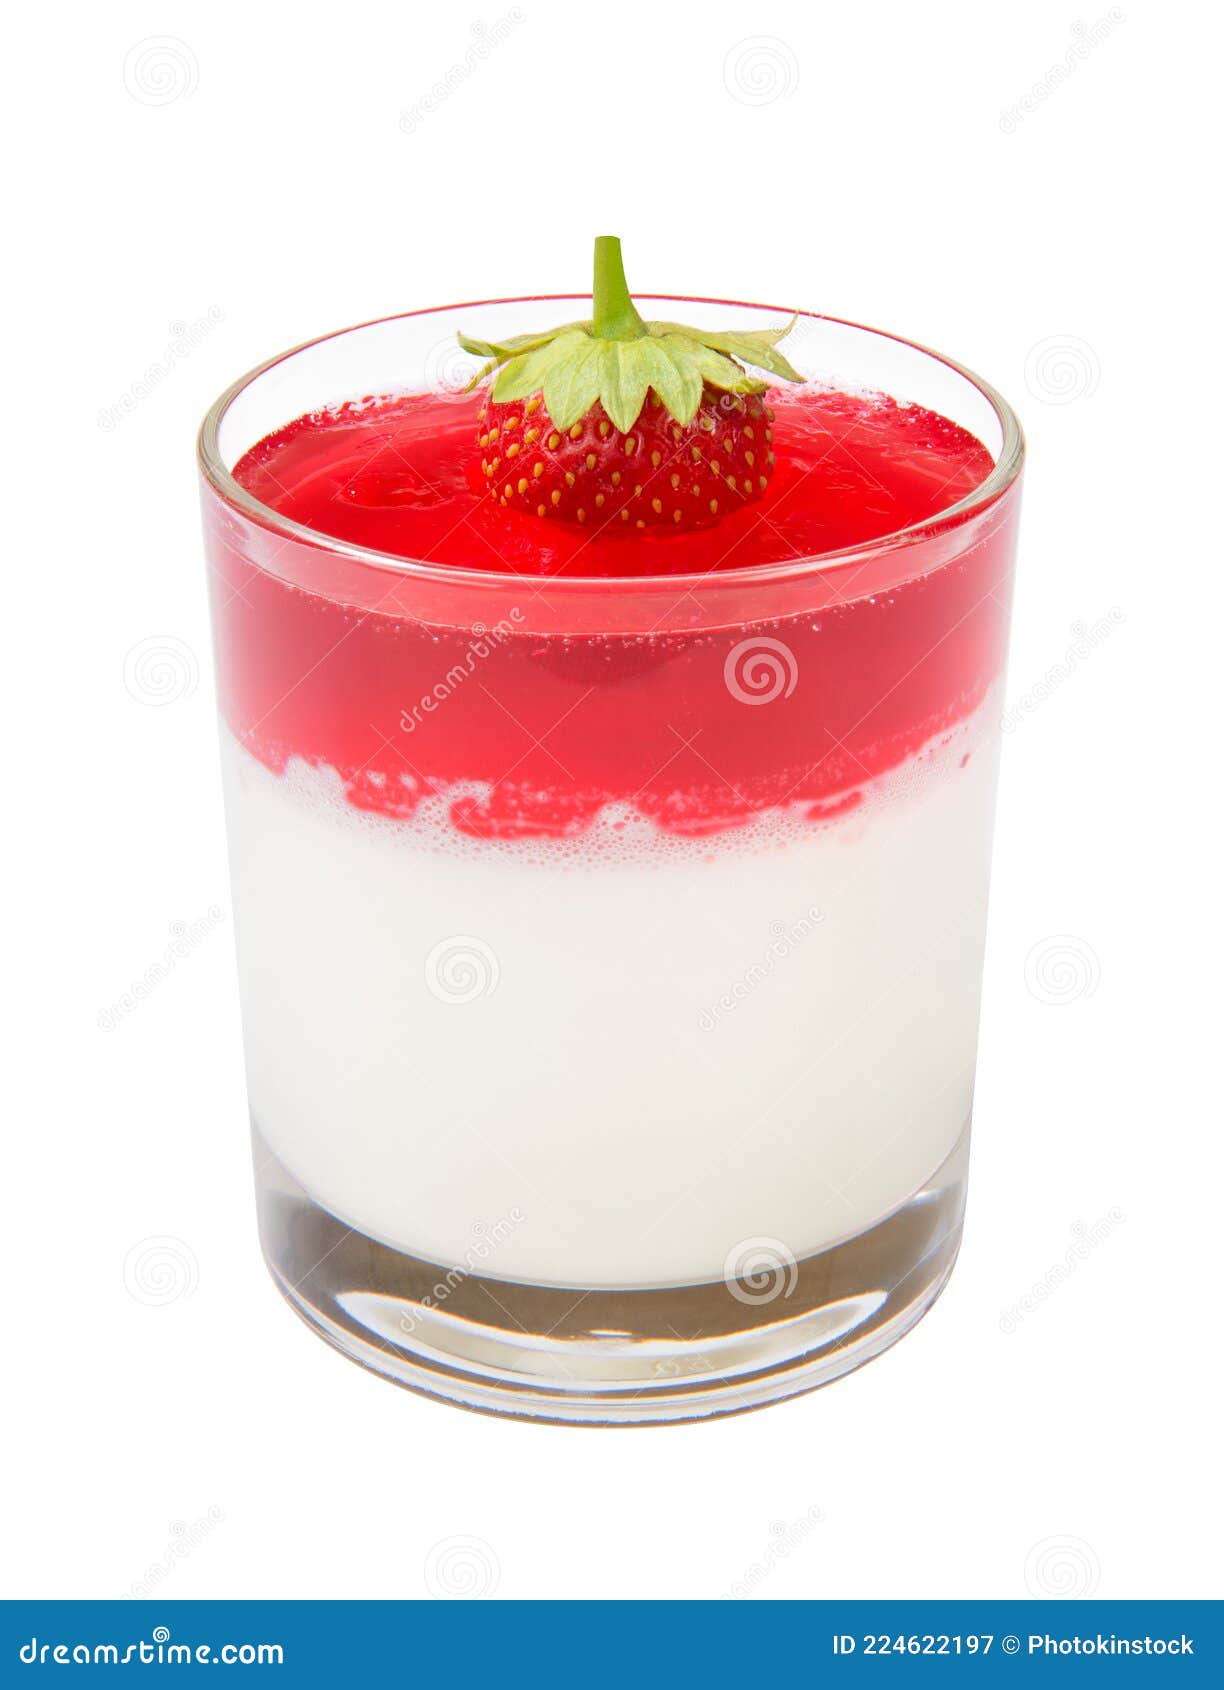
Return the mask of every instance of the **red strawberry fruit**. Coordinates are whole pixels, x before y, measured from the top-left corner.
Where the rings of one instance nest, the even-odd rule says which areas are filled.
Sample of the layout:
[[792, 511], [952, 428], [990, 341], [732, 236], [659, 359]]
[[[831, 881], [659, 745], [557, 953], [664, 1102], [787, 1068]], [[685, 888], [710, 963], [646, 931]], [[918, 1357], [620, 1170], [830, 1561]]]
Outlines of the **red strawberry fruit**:
[[485, 485], [499, 505], [549, 520], [682, 531], [705, 527], [762, 495], [773, 468], [772, 410], [763, 398], [768, 386], [743, 367], [746, 363], [789, 382], [803, 380], [775, 347], [788, 329], [735, 332], [704, 331], [669, 322], [643, 322], [626, 287], [618, 238], [602, 235], [596, 239], [592, 320], [498, 343], [459, 338], [464, 349], [488, 360], [475, 380], [493, 376], [480, 416], [478, 442]]

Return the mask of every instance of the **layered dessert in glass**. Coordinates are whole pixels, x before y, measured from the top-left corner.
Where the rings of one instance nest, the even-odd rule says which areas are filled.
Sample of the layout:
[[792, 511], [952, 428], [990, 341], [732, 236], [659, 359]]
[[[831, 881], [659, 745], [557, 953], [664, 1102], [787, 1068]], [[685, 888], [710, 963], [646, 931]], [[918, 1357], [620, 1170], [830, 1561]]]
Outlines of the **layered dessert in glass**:
[[927, 1309], [952, 1268], [963, 1207], [1021, 444], [1013, 413], [989, 387], [948, 360], [876, 331], [765, 306], [636, 297], [626, 317], [617, 255], [605, 244], [593, 298], [499, 301], [397, 317], [315, 341], [245, 376], [212, 408], [200, 442], [244, 1028], [263, 1248], [296, 1309], [343, 1351], [396, 1380], [462, 1405], [548, 1419], [611, 1423], [692, 1418], [755, 1406], [826, 1382], [885, 1348]]

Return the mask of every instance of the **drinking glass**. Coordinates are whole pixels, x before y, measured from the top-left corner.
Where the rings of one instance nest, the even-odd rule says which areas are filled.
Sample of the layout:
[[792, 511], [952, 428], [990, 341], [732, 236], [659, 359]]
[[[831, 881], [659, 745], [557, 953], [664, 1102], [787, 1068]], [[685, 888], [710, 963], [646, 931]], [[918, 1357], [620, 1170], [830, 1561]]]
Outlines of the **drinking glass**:
[[[826, 1383], [887, 1348], [928, 1309], [950, 1274], [961, 1234], [1022, 439], [1013, 411], [989, 386], [949, 359], [872, 329], [800, 313], [785, 350], [806, 378], [917, 403], [973, 432], [994, 462], [977, 488], [934, 517], [854, 548], [741, 568], [717, 555], [701, 574], [608, 578], [489, 569], [474, 538], [469, 567], [384, 555], [303, 527], [250, 496], [232, 470], [258, 441], [304, 413], [394, 391], [460, 395], [473, 365], [455, 346], [456, 328], [487, 341], [586, 309], [579, 299], [498, 301], [407, 314], [329, 335], [268, 362], [236, 382], [209, 411], [199, 444], [260, 1239], [273, 1276], [292, 1307], [339, 1350], [395, 1381], [466, 1407], [559, 1421], [615, 1423], [692, 1419], [754, 1407]], [[641, 313], [713, 328], [778, 327], [790, 314], [765, 305], [639, 297]]]

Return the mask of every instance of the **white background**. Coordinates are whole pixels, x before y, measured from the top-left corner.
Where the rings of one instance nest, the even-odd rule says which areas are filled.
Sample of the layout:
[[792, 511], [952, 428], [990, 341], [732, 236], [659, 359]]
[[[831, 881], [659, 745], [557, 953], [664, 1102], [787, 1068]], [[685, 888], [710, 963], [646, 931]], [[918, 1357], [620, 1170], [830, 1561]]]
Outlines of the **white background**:
[[[472, 1537], [478, 1587], [503, 1595], [846, 1596], [1208, 1595], [1214, 1560], [1219, 1258], [1218, 953], [1210, 900], [1218, 880], [1217, 741], [1203, 732], [1220, 643], [1218, 271], [1209, 256], [1220, 42], [1211, 10], [1130, 1], [1083, 57], [1076, 28], [1110, 17], [1105, 4], [614, 4], [492, 0], [484, 11], [406, 4], [165, 4], [26, 8], [9, 47], [4, 106], [19, 221], [4, 367], [7, 759], [14, 1109], [6, 1155], [4, 1343], [13, 1364], [9, 1594], [416, 1597], [436, 1591], [437, 1545]], [[194, 426], [214, 393], [262, 356], [343, 323], [455, 298], [584, 287], [592, 233], [619, 230], [638, 288], [769, 299], [874, 323], [951, 352], [997, 384], [1021, 411], [1030, 442], [967, 1235], [953, 1282], [926, 1322], [885, 1358], [827, 1390], [751, 1416], [672, 1430], [598, 1433], [462, 1415], [368, 1377], [305, 1332], [265, 1277], [255, 1238], [193, 462]], [[187, 924], [217, 908], [223, 919], [134, 1012], [106, 1015]], [[169, 699], [158, 706], [132, 677], [146, 641], [171, 650]], [[501, 18], [505, 37], [440, 99], [430, 91]], [[156, 1238], [170, 1241], [163, 1296], [133, 1266]], [[1076, 1227], [1107, 1232], [1081, 1260]], [[167, 354], [185, 324], [194, 349]]]

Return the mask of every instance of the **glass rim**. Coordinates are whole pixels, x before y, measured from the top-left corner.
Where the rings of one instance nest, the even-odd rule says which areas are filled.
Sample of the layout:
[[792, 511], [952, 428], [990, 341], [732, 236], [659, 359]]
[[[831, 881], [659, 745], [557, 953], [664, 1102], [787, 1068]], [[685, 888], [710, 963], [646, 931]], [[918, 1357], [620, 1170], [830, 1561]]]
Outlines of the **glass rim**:
[[[1019, 420], [1004, 396], [967, 366], [917, 341], [847, 319], [799, 308], [706, 296], [643, 292], [635, 292], [635, 300], [714, 305], [804, 318], [868, 334], [917, 352], [955, 372], [977, 390], [996, 414], [1002, 433], [999, 456], [991, 471], [972, 491], [936, 514], [865, 542], [825, 552], [714, 571], [720, 583], [730, 586], [786, 579], [850, 567], [913, 544], [965, 521], [997, 500], [1017, 480], [1025, 459], [1025, 439]], [[370, 568], [440, 584], [488, 587], [500, 572], [435, 563], [356, 544], [292, 520], [246, 491], [224, 463], [219, 448], [220, 428], [232, 404], [266, 372], [312, 348], [379, 325], [444, 313], [508, 304], [525, 305], [589, 301], [591, 295], [578, 292], [497, 297], [426, 307], [370, 319], [312, 337], [272, 356], [246, 371], [226, 388], [207, 410], [197, 437], [197, 459], [202, 476], [218, 496], [266, 530]], [[553, 574], [537, 578], [559, 593], [593, 590], [647, 591], [711, 580], [709, 570], [620, 576]], [[524, 578], [516, 571], [509, 579]]]

